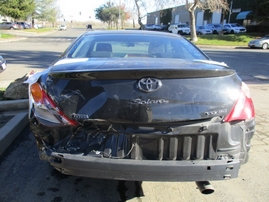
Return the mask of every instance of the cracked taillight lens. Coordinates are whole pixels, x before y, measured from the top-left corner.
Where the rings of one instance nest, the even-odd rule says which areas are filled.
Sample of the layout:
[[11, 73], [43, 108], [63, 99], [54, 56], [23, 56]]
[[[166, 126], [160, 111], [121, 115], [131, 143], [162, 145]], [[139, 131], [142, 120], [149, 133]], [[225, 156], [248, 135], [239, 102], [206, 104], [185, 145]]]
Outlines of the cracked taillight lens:
[[65, 125], [72, 125], [74, 126], [79, 124], [77, 122], [70, 119], [59, 109], [55, 103], [46, 93], [42, 88], [39, 83], [35, 83], [30, 86], [31, 97], [32, 96], [34, 102], [35, 108], [35, 114], [37, 118], [56, 124]]

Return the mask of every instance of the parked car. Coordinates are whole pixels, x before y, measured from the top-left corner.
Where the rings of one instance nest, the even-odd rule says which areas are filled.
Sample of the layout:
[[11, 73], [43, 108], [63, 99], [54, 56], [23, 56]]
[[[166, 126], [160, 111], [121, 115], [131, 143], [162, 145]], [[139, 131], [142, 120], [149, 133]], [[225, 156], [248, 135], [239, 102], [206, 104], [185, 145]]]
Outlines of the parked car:
[[248, 155], [255, 126], [255, 113], [253, 103], [247, 85], [240, 79], [235, 70], [222, 63], [213, 61], [199, 49], [184, 37], [176, 34], [140, 30], [112, 30], [110, 31], [89, 31], [79, 36], [51, 66], [42, 72], [36, 73], [27, 80], [29, 87], [29, 116], [30, 126], [34, 134], [41, 159], [47, 161], [56, 169], [62, 173], [69, 175], [118, 180], [139, 181], [196, 181], [199, 186], [208, 180], [225, 180], [237, 177], [241, 165], [247, 162]]
[[21, 25], [23, 29], [30, 29], [31, 27], [31, 25], [25, 22], [16, 22]]
[[66, 31], [67, 29], [66, 25], [63, 24], [59, 26], [59, 30], [62, 31], [60, 30]]
[[231, 34], [244, 33], [246, 32], [246, 28], [242, 26], [238, 25], [240, 24], [234, 23], [230, 23], [228, 24], [224, 24], [223, 27], [224, 33]]
[[211, 29], [213, 34], [219, 34], [222, 30], [222, 24], [207, 24], [206, 26]]
[[7, 67], [6, 62], [2, 56], [0, 54], [0, 73], [4, 71], [6, 68]]
[[21, 28], [17, 23], [13, 22], [3, 22], [1, 23], [0, 24], [0, 29], [12, 30], [17, 29], [21, 29]]
[[17, 24], [19, 30], [20, 28], [20, 30], [25, 28], [23, 26], [23, 25], [18, 22], [14, 22]]
[[164, 24], [162, 25], [161, 26], [161, 30], [166, 30], [167, 32], [169, 25], [165, 24]]
[[146, 30], [162, 30], [163, 29], [161, 25], [151, 24], [146, 24], [145, 27]]
[[263, 37], [258, 39], [252, 40], [248, 43], [248, 46], [251, 48], [257, 48], [268, 49], [269, 45], [269, 35], [267, 35]]
[[209, 27], [205, 26], [197, 26], [196, 29], [197, 34], [200, 35], [205, 35], [212, 34], [213, 33], [211, 29]]
[[188, 35], [190, 34], [190, 29], [188, 25], [184, 23], [179, 23], [181, 24], [170, 24], [169, 28], [168, 26], [168, 31], [171, 32], [180, 34], [185, 35], [183, 34]]
[[39, 29], [44, 28], [43, 24], [36, 24], [35, 22], [34, 27], [35, 29]]

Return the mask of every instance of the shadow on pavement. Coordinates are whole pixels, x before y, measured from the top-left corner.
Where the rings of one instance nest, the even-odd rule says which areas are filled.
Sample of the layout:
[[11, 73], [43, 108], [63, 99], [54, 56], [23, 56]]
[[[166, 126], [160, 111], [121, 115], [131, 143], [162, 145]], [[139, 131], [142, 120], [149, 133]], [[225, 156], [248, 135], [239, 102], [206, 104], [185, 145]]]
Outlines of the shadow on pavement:
[[26, 66], [26, 67], [37, 68], [47, 68], [53, 62], [62, 54], [58, 52], [38, 51], [3, 51], [5, 52], [0, 52], [0, 54], [4, 57], [7, 62], [8, 66], [14, 64], [22, 64]]

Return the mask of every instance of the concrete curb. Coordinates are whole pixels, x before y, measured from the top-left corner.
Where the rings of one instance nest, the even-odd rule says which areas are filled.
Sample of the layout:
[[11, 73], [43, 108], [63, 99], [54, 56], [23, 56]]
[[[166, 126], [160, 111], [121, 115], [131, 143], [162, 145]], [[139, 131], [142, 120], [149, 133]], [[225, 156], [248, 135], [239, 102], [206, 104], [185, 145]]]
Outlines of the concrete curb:
[[1, 39], [0, 42], [1, 43], [11, 42], [23, 40], [28, 39], [24, 37], [19, 37], [21, 38], [17, 38], [5, 39]]
[[1, 105], [0, 103], [0, 112], [7, 111], [11, 111], [24, 109], [28, 109], [28, 101], [29, 103], [28, 99], [22, 99], [20, 100], [12, 100], [0, 101]]
[[213, 49], [249, 49], [249, 47], [247, 46], [221, 46], [207, 45], [195, 45], [201, 49], [205, 48], [206, 50], [206, 48]]
[[24, 99], [20, 100], [2, 101], [0, 101], [0, 110], [2, 115], [5, 116], [13, 116], [4, 126], [0, 128], [0, 154], [1, 156], [4, 152], [27, 125], [29, 123], [28, 118], [28, 99]]

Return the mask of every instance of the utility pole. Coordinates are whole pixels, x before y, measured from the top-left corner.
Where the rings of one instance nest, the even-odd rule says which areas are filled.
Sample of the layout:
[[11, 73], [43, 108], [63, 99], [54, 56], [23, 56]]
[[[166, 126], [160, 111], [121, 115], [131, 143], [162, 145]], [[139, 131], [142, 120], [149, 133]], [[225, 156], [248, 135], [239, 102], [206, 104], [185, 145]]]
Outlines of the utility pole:
[[119, 29], [121, 26], [121, 15], [120, 10], [121, 4], [121, 0], [119, 0], [119, 11], [118, 9], [119, 13]]

